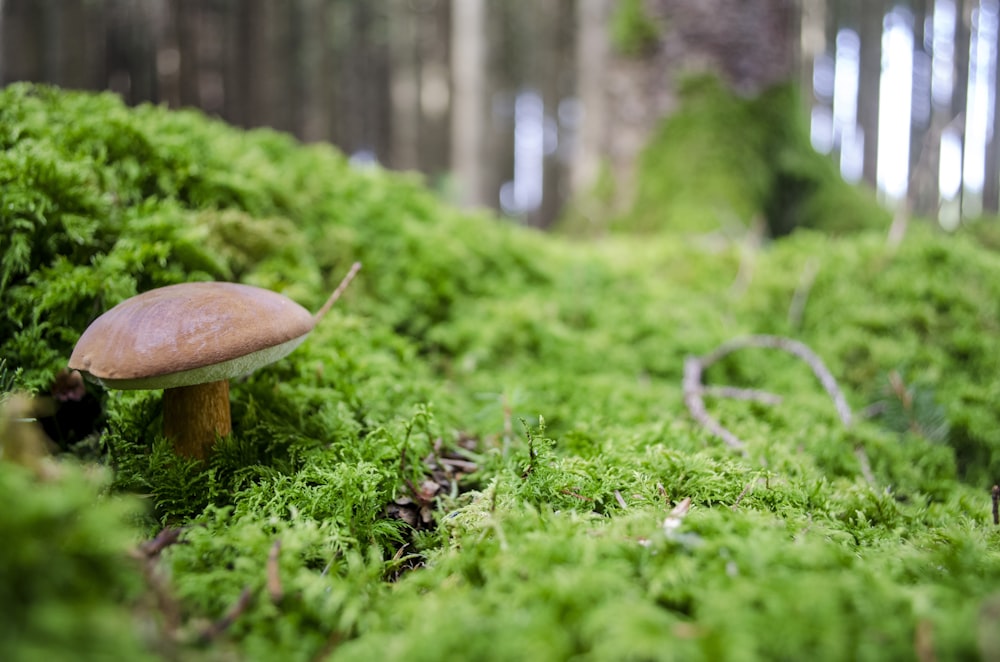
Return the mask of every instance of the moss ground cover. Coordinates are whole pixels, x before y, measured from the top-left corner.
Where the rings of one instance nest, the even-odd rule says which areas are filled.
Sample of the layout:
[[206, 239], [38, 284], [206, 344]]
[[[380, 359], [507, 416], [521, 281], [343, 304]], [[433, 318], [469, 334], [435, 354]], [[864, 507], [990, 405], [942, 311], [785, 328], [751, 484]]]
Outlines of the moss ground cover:
[[[233, 431], [205, 465], [179, 460], [160, 436], [160, 394], [90, 390], [101, 416], [54, 427], [65, 471], [43, 479], [11, 462], [0, 462], [0, 492], [5, 496], [0, 659], [31, 659], [37, 652], [95, 659], [117, 652], [169, 659], [857, 659], [962, 658], [1000, 655], [1000, 529], [991, 522], [989, 487], [1000, 479], [998, 426], [1000, 258], [980, 240], [914, 228], [898, 248], [889, 249], [880, 230], [840, 236], [802, 230], [760, 248], [732, 239], [665, 232], [587, 242], [542, 234], [444, 206], [412, 178], [354, 167], [328, 147], [304, 147], [275, 132], [240, 132], [190, 112], [126, 108], [113, 97], [14, 85], [0, 93], [0, 350], [3, 388], [48, 393], [82, 329], [101, 311], [141, 290], [186, 280], [238, 280], [278, 290], [314, 310], [354, 259], [365, 263], [360, 277], [303, 346], [281, 362], [232, 384]], [[681, 389], [684, 359], [751, 332], [791, 336], [811, 346], [835, 375], [860, 420], [845, 429], [808, 366], [778, 352], [746, 348], [710, 368], [705, 381], [783, 394], [780, 406], [708, 397], [711, 413], [747, 443], [746, 454], [733, 453], [685, 412]], [[165, 527], [179, 531], [178, 542], [150, 554], [135, 551]], [[94, 464], [107, 466], [104, 482], [86, 478]], [[1, 427], [6, 450], [18, 434]]]

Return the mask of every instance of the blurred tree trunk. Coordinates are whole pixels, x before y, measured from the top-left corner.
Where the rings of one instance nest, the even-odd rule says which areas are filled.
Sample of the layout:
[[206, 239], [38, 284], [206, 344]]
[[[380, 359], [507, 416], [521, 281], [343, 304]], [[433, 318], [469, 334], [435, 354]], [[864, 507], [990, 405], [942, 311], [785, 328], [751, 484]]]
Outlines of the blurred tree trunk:
[[577, 38], [576, 47], [577, 93], [582, 109], [577, 136], [576, 152], [571, 164], [571, 195], [578, 197], [597, 181], [606, 147], [608, 125], [606, 91], [606, 73], [610, 51], [608, 36], [608, 22], [611, 10], [611, 0], [577, 0]]
[[933, 102], [931, 83], [931, 69], [933, 53], [926, 42], [935, 37], [925, 31], [925, 22], [933, 19], [933, 2], [929, 0], [914, 0], [914, 67], [911, 140], [909, 187], [907, 196], [910, 212], [924, 217], [936, 218], [940, 201], [939, 182], [940, 144], [941, 134], [948, 121], [948, 115]]
[[[952, 116], [959, 119], [957, 123], [962, 156], [959, 165], [960, 172], [964, 169], [965, 139], [965, 118], [967, 103], [969, 76], [969, 54], [971, 34], [971, 24], [973, 7], [976, 3], [972, 0], [956, 0], [956, 23], [954, 45], [954, 62], [952, 102]], [[958, 204], [960, 212], [964, 204], [964, 175], [962, 176], [963, 184], [959, 189], [958, 196]]]
[[328, 110], [330, 77], [329, 56], [327, 48], [328, 4], [327, 0], [303, 0], [301, 9], [297, 17], [298, 26], [297, 30], [301, 39], [299, 66], [301, 74], [298, 81], [300, 102], [298, 124], [301, 137], [307, 141], [318, 141], [330, 138]]
[[420, 77], [420, 96], [421, 126], [418, 136], [420, 167], [424, 172], [438, 174], [447, 171], [450, 166], [450, 84], [451, 80], [450, 63], [450, 42], [451, 16], [450, 3], [438, 0], [425, 7], [418, 20], [418, 48], [421, 60]]
[[246, 105], [250, 77], [246, 67], [242, 66], [242, 58], [248, 49], [247, 40], [251, 0], [223, 0], [224, 23], [222, 32], [223, 48], [222, 68], [224, 84], [224, 92], [222, 114], [229, 122], [242, 127], [249, 126]]
[[983, 195], [983, 209], [985, 213], [996, 215], [1000, 210], [1000, 45], [994, 44], [993, 112], [991, 134], [986, 147], [985, 176]]
[[823, 0], [802, 0], [800, 12], [799, 59], [798, 69], [800, 76], [799, 84], [804, 102], [804, 112], [810, 113], [813, 99], [811, 92], [813, 85], [813, 76], [816, 59], [826, 52], [828, 40], [826, 31], [828, 12], [828, 3]]
[[558, 162], [558, 143], [561, 139], [558, 119], [560, 103], [574, 92], [575, 78], [572, 57], [572, 24], [562, 20], [563, 16], [572, 14], [572, 5], [566, 0], [548, 0], [537, 5], [534, 11], [524, 13], [533, 15], [533, 26], [530, 33], [529, 61], [535, 63], [525, 72], [524, 79], [528, 85], [537, 89], [542, 99], [541, 155], [542, 161], [542, 196], [539, 207], [531, 211], [524, 220], [529, 224], [538, 227], [544, 227], [557, 216], [567, 184], [564, 170]]
[[487, 4], [484, 0], [452, 0], [452, 153], [451, 162], [459, 201], [466, 205], [488, 205], [493, 198], [488, 189], [486, 164], [490, 157], [488, 152], [489, 136], [489, 97], [487, 85], [487, 55], [488, 51]]
[[193, 0], [174, 0], [174, 16], [177, 39], [177, 49], [179, 58], [178, 67], [179, 79], [178, 83], [179, 105], [200, 108], [201, 100], [199, 78], [201, 68], [198, 35], [198, 27], [203, 19], [200, 2]]
[[412, 3], [402, 0], [390, 0], [388, 11], [390, 88], [389, 92], [392, 109], [392, 136], [387, 164], [393, 168], [409, 170], [418, 169], [420, 162], [420, 152], [422, 65], [420, 35], [421, 29], [419, 12], [413, 8]]
[[879, 102], [882, 66], [882, 38], [883, 22], [888, 3], [884, 0], [861, 0], [861, 8], [859, 16], [860, 26], [859, 32], [860, 44], [859, 81], [857, 100], [858, 108], [858, 123], [862, 130], [864, 138], [862, 176], [864, 181], [874, 189], [877, 185]]
[[930, 127], [931, 109], [930, 69], [931, 57], [925, 45], [925, 40], [928, 36], [925, 31], [925, 19], [927, 15], [927, 0], [911, 0], [911, 7], [913, 14], [913, 56], [911, 110], [910, 170], [912, 174], [923, 148], [926, 134]]
[[162, 1], [152, 0], [107, 0], [107, 44], [106, 59], [108, 75], [108, 87], [119, 94], [131, 105], [147, 101], [156, 103], [160, 100], [157, 67], [157, 27], [156, 14], [164, 9]]

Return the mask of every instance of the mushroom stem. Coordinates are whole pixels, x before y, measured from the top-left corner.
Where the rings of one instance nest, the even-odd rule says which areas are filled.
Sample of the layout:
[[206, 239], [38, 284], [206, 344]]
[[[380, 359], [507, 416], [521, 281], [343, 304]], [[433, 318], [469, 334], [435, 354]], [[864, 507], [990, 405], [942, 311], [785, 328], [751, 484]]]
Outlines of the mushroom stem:
[[318, 323], [326, 313], [334, 304], [339, 298], [361, 268], [361, 262], [355, 262], [349, 271], [321, 308], [314, 314], [314, 324]]
[[204, 460], [208, 454], [217, 437], [230, 435], [231, 425], [228, 379], [200, 384], [164, 389], [163, 406], [164, 435], [173, 441], [174, 449], [179, 455]]

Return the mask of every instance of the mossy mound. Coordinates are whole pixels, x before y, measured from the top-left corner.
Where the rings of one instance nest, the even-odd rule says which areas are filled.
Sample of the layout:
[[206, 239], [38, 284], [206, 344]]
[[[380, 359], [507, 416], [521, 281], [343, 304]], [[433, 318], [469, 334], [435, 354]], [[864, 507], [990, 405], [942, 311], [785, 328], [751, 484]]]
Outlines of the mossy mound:
[[[137, 542], [166, 525], [183, 529], [153, 564], [162, 584], [140, 583], [139, 592], [176, 601], [177, 611], [144, 634], [151, 654], [178, 653], [197, 659], [683, 659], [967, 657], [1000, 653], [1000, 529], [992, 524], [988, 489], [1000, 472], [996, 330], [1000, 301], [1000, 258], [973, 240], [915, 228], [896, 250], [877, 232], [841, 237], [799, 231], [762, 249], [709, 237], [619, 236], [585, 245], [450, 209], [409, 178], [350, 166], [340, 154], [266, 131], [240, 132], [194, 113], [124, 107], [116, 98], [13, 85], [0, 95], [0, 238], [0, 348], [17, 387], [46, 392], [86, 324], [107, 307], [141, 290], [184, 280], [229, 279], [264, 285], [315, 309], [354, 259], [365, 267], [342, 301], [293, 355], [232, 385], [233, 431], [205, 465], [179, 460], [161, 435], [159, 393], [93, 393], [106, 413], [80, 438], [61, 440], [67, 452], [110, 464], [115, 491], [141, 494], [149, 507], [143, 520], [115, 531]], [[807, 365], [779, 353], [747, 348], [710, 367], [706, 381], [781, 393], [780, 406], [707, 397], [712, 415], [746, 442], [746, 454], [733, 453], [687, 416], [682, 399], [683, 360], [750, 332], [793, 336], [821, 355], [857, 412], [872, 404], [872, 417], [845, 428]], [[119, 546], [97, 547], [97, 566], [116, 568], [105, 581], [129, 588], [136, 580]], [[46, 526], [28, 525], [11, 548], [45, 543]], [[29, 571], [22, 596], [41, 594], [49, 579]], [[58, 484], [39, 484], [54, 499], [83, 503]], [[128, 608], [127, 592], [102, 596], [106, 609]], [[7, 619], [31, 597], [9, 597], [0, 608]], [[132, 641], [133, 618], [104, 641]], [[11, 655], [28, 656], [37, 642], [25, 640]], [[10, 497], [9, 509], [27, 508], [29, 501]], [[0, 478], [22, 470], [0, 462]]]
[[641, 154], [633, 199], [627, 211], [602, 220], [591, 219], [584, 228], [574, 212], [567, 215], [560, 228], [569, 233], [594, 233], [596, 229], [635, 233], [673, 232], [683, 234], [717, 232], [740, 235], [748, 229], [765, 231], [772, 238], [786, 235], [798, 228], [811, 228], [834, 234], [888, 227], [889, 214], [873, 203], [873, 196], [843, 181], [834, 163], [811, 148], [808, 128], [803, 122], [798, 90], [792, 85], [775, 86], [754, 97], [742, 97], [727, 89], [718, 79], [710, 76], [693, 76], [680, 83], [678, 110], [661, 122]]

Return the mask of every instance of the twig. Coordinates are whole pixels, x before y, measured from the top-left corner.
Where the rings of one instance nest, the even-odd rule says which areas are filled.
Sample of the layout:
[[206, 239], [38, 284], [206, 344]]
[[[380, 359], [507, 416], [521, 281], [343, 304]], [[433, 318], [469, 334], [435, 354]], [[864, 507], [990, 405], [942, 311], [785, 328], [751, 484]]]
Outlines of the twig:
[[[789, 353], [807, 363], [831, 398], [843, 424], [850, 427], [853, 417], [849, 406], [835, 379], [817, 355], [803, 343], [784, 337], [765, 335], [755, 335], [733, 340], [723, 344], [704, 357], [686, 357], [684, 367], [683, 390], [685, 404], [694, 419], [732, 448], [742, 450], [745, 446], [744, 442], [730, 432], [708, 414], [702, 397], [708, 392], [702, 381], [704, 370], [732, 352], [747, 347], [756, 347], [776, 349]], [[764, 401], [778, 396], [750, 390], [737, 389], [732, 392], [743, 398]]]
[[874, 489], [876, 486], [876, 480], [871, 468], [870, 462], [866, 452], [863, 447], [859, 445], [855, 448], [854, 453], [859, 462], [861, 472], [869, 486]]
[[819, 261], [814, 257], [810, 257], [804, 266], [790, 304], [788, 314], [788, 320], [790, 327], [796, 329], [801, 327], [802, 319], [806, 304], [811, 290], [819, 271]]
[[321, 662], [327, 658], [339, 645], [343, 637], [341, 633], [338, 629], [334, 629], [327, 639], [324, 645], [311, 660], [311, 662]]
[[711, 433], [720, 438], [730, 447], [737, 450], [743, 450], [745, 446], [744, 442], [730, 432], [708, 414], [704, 404], [702, 382], [703, 362], [695, 357], [686, 357], [684, 365], [683, 394], [685, 404], [694, 419]]
[[622, 509], [628, 509], [628, 506], [622, 495], [620, 491], [616, 489], [614, 493], [616, 500]]
[[764, 404], [776, 406], [781, 404], [784, 400], [781, 396], [767, 392], [753, 389], [745, 389], [736, 387], [724, 386], [703, 386], [702, 391], [703, 395], [725, 398], [754, 401]]
[[917, 624], [914, 634], [914, 650], [916, 658], [919, 662], [936, 662], [937, 658], [935, 652], [933, 632], [933, 622], [927, 619], [921, 619]]
[[279, 563], [281, 548], [281, 540], [276, 539], [269, 552], [267, 561], [266, 572], [267, 576], [266, 581], [267, 590], [273, 604], [277, 604], [281, 602], [283, 598], [283, 590], [280, 575], [280, 567]]
[[182, 528], [168, 527], [160, 531], [152, 540], [146, 541], [140, 544], [137, 551], [137, 555], [150, 559], [157, 557], [164, 549], [179, 542], [179, 538], [183, 530]]
[[440, 464], [447, 469], [457, 469], [467, 473], [471, 473], [477, 470], [478, 466], [475, 462], [454, 458], [443, 457], [437, 460], [439, 464]]
[[590, 502], [594, 502], [594, 499], [580, 494], [571, 490], [570, 488], [563, 488], [559, 490], [562, 494], [573, 497], [577, 499]]
[[181, 609], [180, 605], [174, 597], [167, 582], [157, 569], [153, 557], [146, 556], [140, 559], [140, 563], [142, 574], [151, 592], [162, 619], [165, 642], [168, 646], [172, 646], [178, 639], [178, 633], [182, 623]]
[[992, 489], [992, 508], [993, 520], [995, 525], [1000, 525], [1000, 485], [994, 485]]
[[759, 477], [746, 485], [738, 496], [734, 503], [731, 505], [731, 509], [735, 511], [745, 496], [759, 480]]
[[237, 600], [224, 616], [201, 632], [200, 638], [203, 643], [208, 643], [226, 631], [247, 609], [251, 604], [254, 594], [253, 590], [249, 586], [244, 588]]
[[318, 323], [322, 318], [340, 297], [361, 268], [361, 262], [355, 262], [352, 266], [347, 274], [340, 283], [327, 300], [314, 316], [315, 323]]

